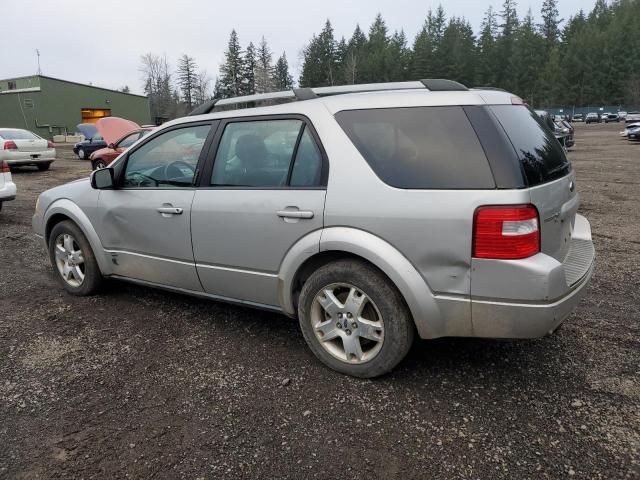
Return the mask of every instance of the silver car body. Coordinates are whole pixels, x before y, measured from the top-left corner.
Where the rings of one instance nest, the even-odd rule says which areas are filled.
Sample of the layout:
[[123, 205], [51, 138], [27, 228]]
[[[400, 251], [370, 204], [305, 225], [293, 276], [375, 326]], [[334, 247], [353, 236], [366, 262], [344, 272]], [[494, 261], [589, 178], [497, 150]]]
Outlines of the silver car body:
[[[223, 112], [177, 119], [155, 133], [188, 123], [277, 114], [304, 115], [314, 127], [330, 164], [327, 188], [305, 190], [184, 188], [177, 190], [92, 190], [88, 178], [51, 189], [40, 196], [33, 220], [34, 231], [46, 241], [54, 223], [68, 217], [78, 224], [90, 242], [103, 275], [214, 299], [231, 301], [296, 315], [296, 288], [302, 271], [341, 255], [359, 256], [383, 271], [402, 293], [421, 338], [452, 336], [517, 338], [539, 337], [553, 331], [570, 314], [590, 280], [595, 255], [588, 221], [576, 213], [579, 205], [574, 173], [534, 188], [475, 190], [407, 190], [386, 185], [374, 172], [333, 117], [342, 110], [402, 107], [512, 104], [512, 95], [498, 91], [433, 92], [418, 90], [337, 95], [273, 106]], [[542, 236], [541, 252], [523, 260], [492, 260], [471, 258], [474, 211], [481, 205], [534, 204], [539, 211]], [[277, 213], [286, 210], [312, 212], [312, 218], [283, 218]], [[182, 216], [158, 215], [157, 208], [166, 205], [184, 209]], [[144, 138], [129, 150], [149, 140]]]

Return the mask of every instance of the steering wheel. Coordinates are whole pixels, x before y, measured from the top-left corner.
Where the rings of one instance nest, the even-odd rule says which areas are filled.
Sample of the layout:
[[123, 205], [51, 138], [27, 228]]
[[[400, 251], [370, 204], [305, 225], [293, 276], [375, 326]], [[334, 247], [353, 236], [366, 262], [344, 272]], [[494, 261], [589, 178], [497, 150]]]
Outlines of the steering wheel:
[[[170, 163], [165, 166], [163, 172], [165, 181], [171, 178], [179, 177], [184, 176], [183, 172], [178, 166], [178, 165], [186, 167], [189, 170], [194, 174], [196, 169], [188, 163], [184, 161], [179, 160]], [[174, 168], [174, 173], [177, 172], [179, 173], [176, 175], [170, 175], [170, 170]]]
[[[130, 177], [136, 177], [136, 178], [135, 182], [137, 187], [143, 187], [146, 182], [152, 182], [156, 187], [159, 186], [159, 181], [152, 177], [139, 172], [132, 172]], [[133, 178], [130, 179], [133, 181]], [[129, 178], [126, 179], [129, 180]]]

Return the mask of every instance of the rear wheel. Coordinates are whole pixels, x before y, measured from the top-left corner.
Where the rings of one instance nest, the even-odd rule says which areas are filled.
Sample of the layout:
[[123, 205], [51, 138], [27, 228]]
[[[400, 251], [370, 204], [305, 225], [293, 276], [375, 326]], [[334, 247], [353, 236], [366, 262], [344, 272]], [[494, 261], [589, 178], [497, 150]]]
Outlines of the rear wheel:
[[315, 355], [330, 368], [345, 374], [365, 378], [375, 377], [391, 371], [406, 355], [412, 344], [414, 336], [414, 326], [409, 312], [399, 292], [383, 274], [373, 267], [360, 261], [344, 260], [328, 264], [315, 271], [304, 285], [300, 295], [298, 310], [301, 329], [305, 339]]
[[64, 221], [55, 225], [50, 235], [49, 242], [49, 248], [50, 258], [55, 274], [69, 293], [80, 296], [89, 295], [96, 292], [99, 288], [103, 279], [93, 252], [86, 238], [78, 226], [70, 221]]
[[38, 171], [45, 171], [49, 169], [50, 167], [50, 163], [41, 163], [37, 164]]

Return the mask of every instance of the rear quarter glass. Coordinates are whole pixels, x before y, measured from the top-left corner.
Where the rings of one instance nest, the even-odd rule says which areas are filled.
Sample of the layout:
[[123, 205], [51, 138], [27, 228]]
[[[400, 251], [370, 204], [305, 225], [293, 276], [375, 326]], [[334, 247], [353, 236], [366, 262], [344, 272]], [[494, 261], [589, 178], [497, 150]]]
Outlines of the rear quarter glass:
[[545, 126], [542, 119], [526, 106], [495, 105], [490, 108], [502, 126], [510, 140], [520, 160], [526, 180], [529, 186], [534, 186], [561, 178], [570, 172], [571, 166], [562, 147], [550, 129]]
[[495, 189], [495, 183], [484, 151], [462, 107], [456, 106], [441, 107], [418, 107], [351, 110], [338, 112], [335, 116], [336, 120], [379, 178], [390, 186], [407, 189]]

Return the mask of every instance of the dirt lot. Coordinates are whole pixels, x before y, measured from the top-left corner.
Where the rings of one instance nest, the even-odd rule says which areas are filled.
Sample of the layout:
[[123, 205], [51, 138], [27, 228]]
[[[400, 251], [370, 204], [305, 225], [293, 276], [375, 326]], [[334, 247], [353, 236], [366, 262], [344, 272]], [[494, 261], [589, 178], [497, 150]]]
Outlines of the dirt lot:
[[69, 149], [59, 149], [59, 158], [48, 173], [25, 170], [14, 174], [19, 196], [0, 212], [0, 478], [444, 478], [640, 478], [640, 146], [618, 140], [619, 125], [577, 125], [577, 145], [570, 155], [577, 173], [583, 212], [591, 221], [598, 254], [597, 269], [588, 294], [575, 313], [554, 336], [536, 341], [505, 342], [455, 339], [419, 342], [395, 373], [371, 382], [349, 378], [325, 369], [308, 351], [295, 322], [285, 317], [113, 282], [102, 295], [78, 299], [65, 294], [52, 275], [44, 249], [32, 235], [30, 221], [37, 195], [45, 189], [88, 174], [88, 163], [75, 159]]

